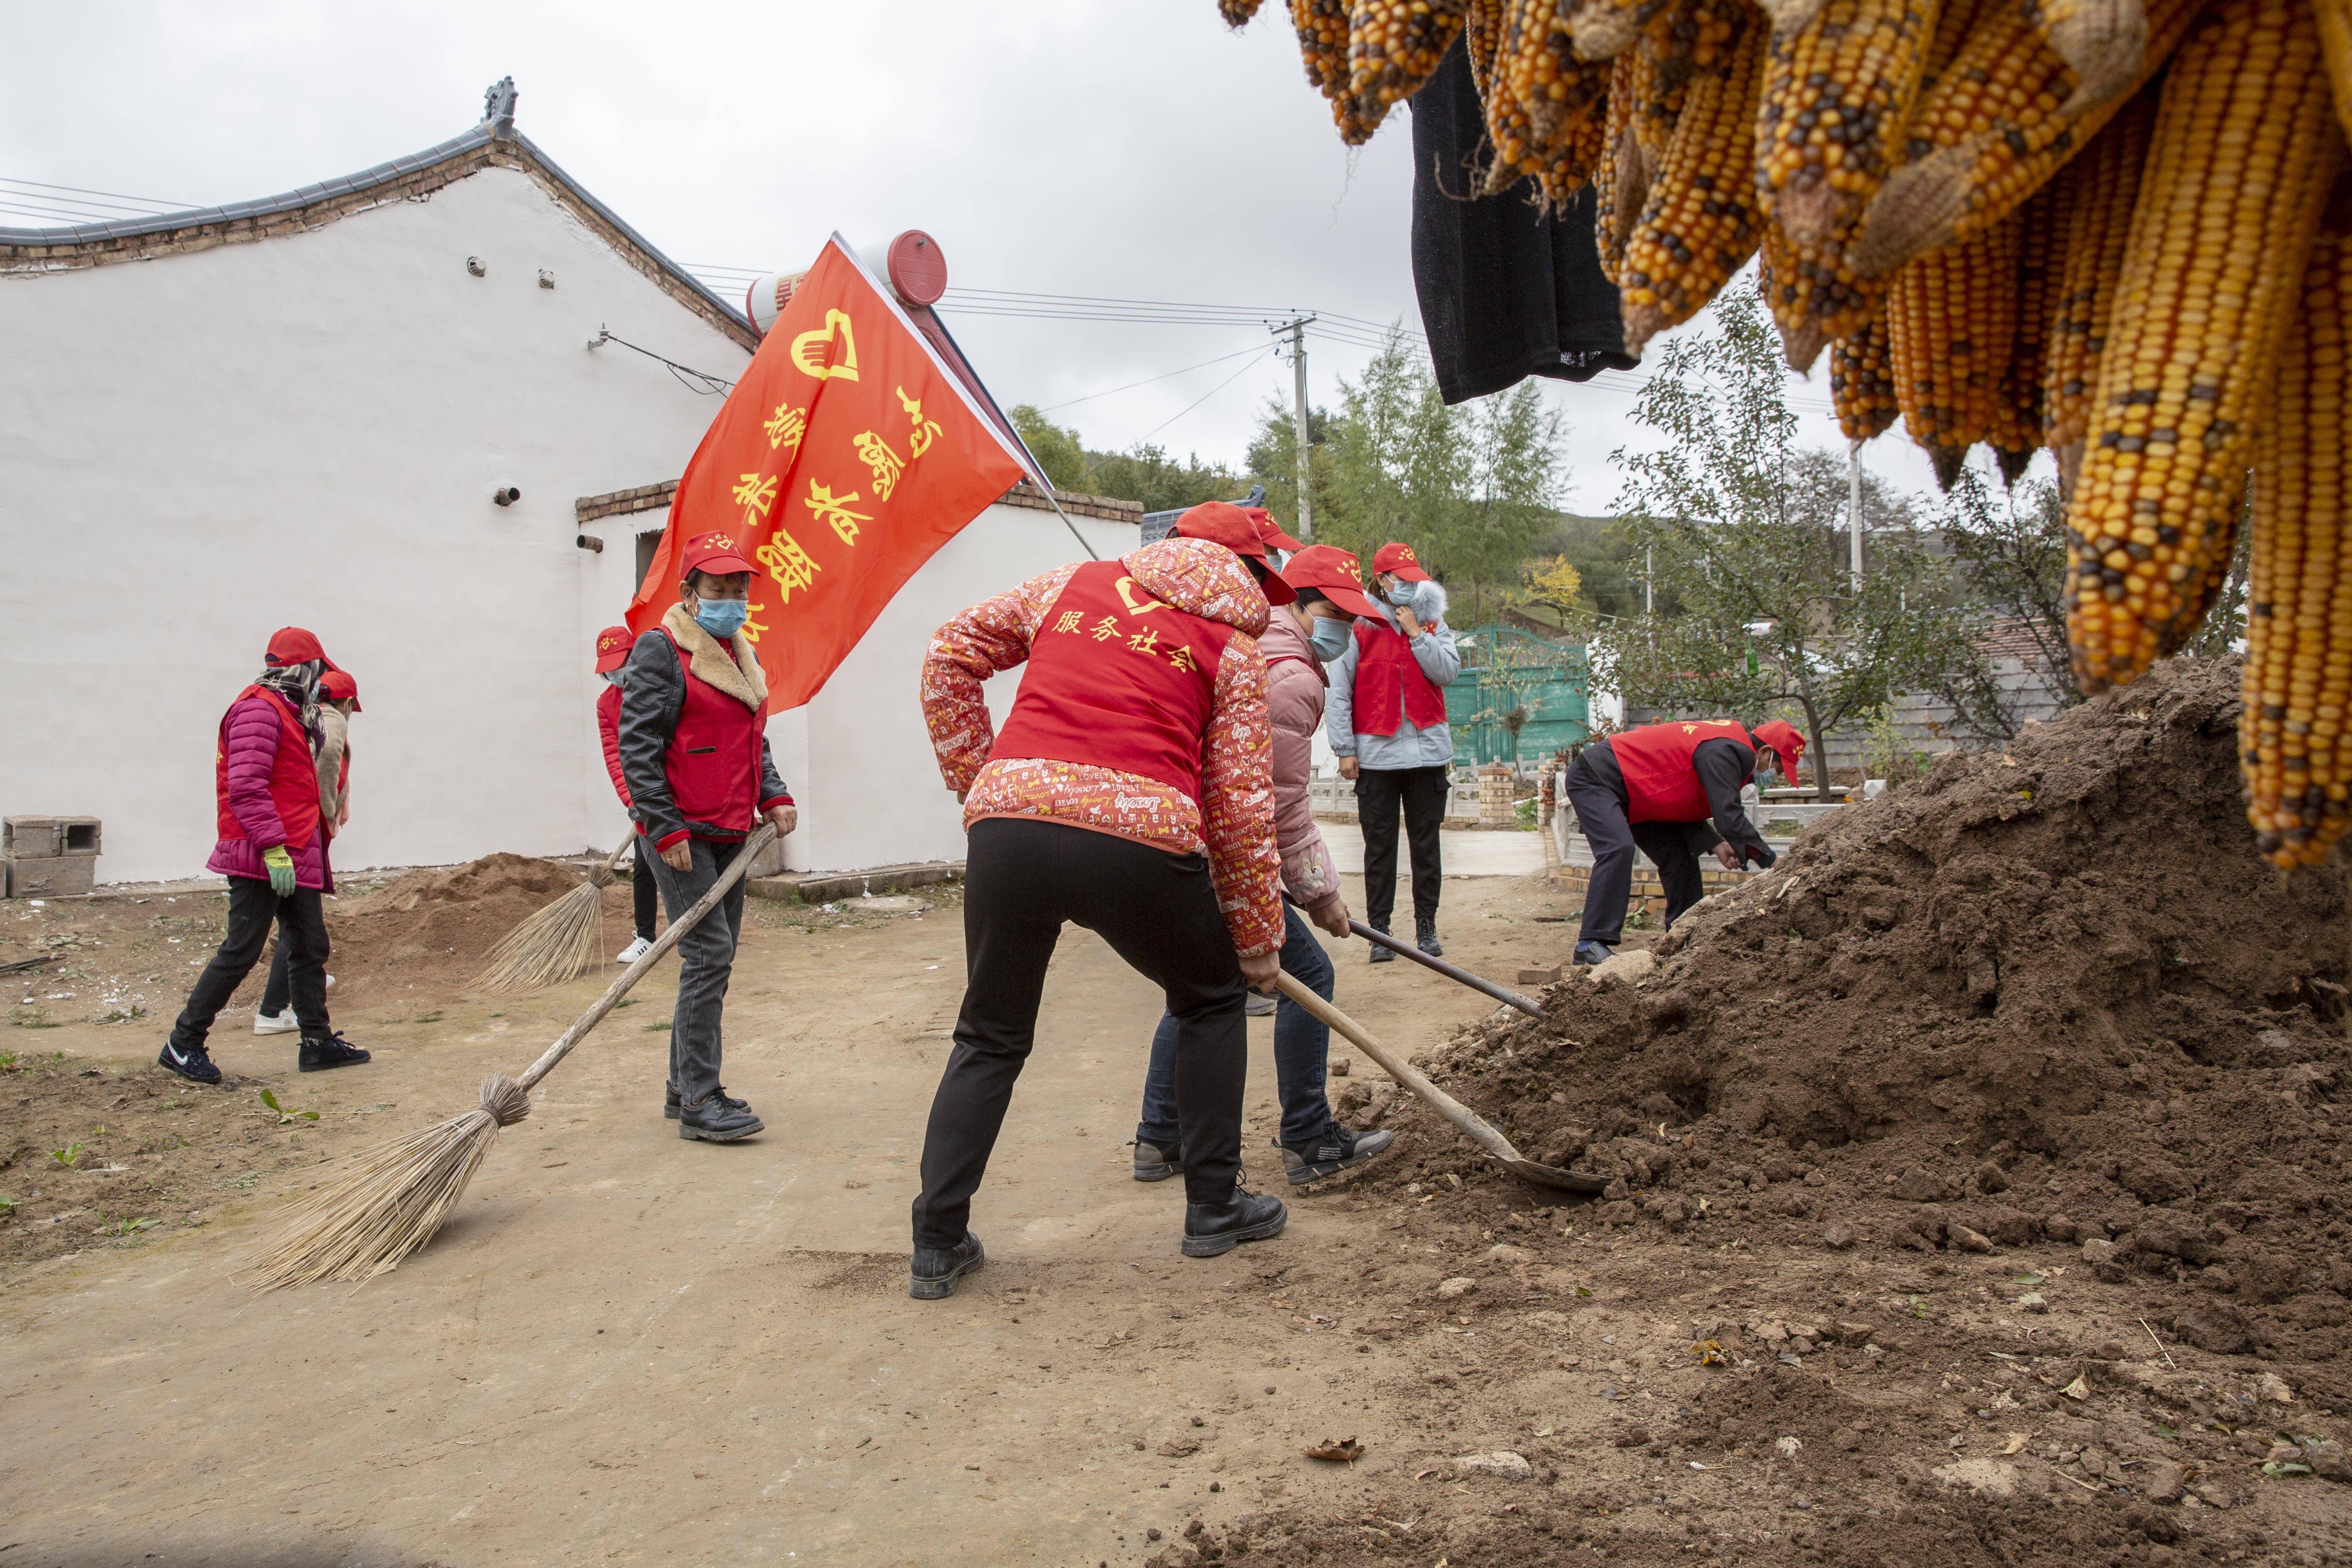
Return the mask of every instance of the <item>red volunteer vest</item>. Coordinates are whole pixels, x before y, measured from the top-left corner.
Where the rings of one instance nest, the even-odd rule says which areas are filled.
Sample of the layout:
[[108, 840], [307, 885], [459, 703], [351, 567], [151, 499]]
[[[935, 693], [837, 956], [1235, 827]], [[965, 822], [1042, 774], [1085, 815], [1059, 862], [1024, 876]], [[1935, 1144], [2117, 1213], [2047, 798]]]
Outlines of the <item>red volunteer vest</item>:
[[1402, 715], [1423, 731], [1447, 722], [1444, 692], [1423, 674], [1403, 634], [1385, 622], [1360, 617], [1354, 626], [1359, 656], [1353, 689], [1352, 723], [1355, 732], [1386, 737], [1396, 734]]
[[1013, 708], [993, 747], [992, 757], [1047, 759], [1107, 768], [1158, 780], [1199, 798], [1202, 753], [1219, 664], [1233, 628], [1159, 602], [1117, 560], [1086, 564], [1074, 572], [1033, 644]]
[[[230, 711], [247, 699], [257, 695], [267, 700], [278, 713], [280, 729], [268, 786], [274, 806], [287, 832], [287, 845], [289, 850], [308, 846], [320, 828], [320, 817], [318, 779], [309, 737], [298, 716], [278, 694], [256, 683], [246, 688], [230, 705]], [[229, 713], [223, 713], [216, 747], [216, 832], [221, 841], [242, 841], [247, 836], [230, 807], [227, 787], [226, 734]]]
[[1712, 810], [1692, 761], [1697, 745], [1710, 739], [1727, 739], [1753, 752], [1758, 745], [1742, 725], [1733, 721], [1677, 721], [1636, 728], [1607, 738], [1628, 789], [1628, 822], [1657, 821], [1692, 824], [1709, 819]]
[[761, 754], [766, 715], [765, 700], [757, 710], [694, 675], [690, 658], [664, 627], [684, 678], [684, 692], [675, 731], [665, 755], [665, 772], [677, 812], [688, 823], [704, 825], [738, 837], [748, 833], [756, 816], [761, 779]]

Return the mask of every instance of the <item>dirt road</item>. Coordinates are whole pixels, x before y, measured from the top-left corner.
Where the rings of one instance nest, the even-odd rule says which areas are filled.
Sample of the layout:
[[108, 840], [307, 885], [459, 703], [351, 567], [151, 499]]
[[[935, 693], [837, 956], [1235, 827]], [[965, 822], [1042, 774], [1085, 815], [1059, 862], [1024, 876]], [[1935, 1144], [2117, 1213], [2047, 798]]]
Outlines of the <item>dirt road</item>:
[[[1342, 1191], [1297, 1200], [1286, 1238], [1204, 1263], [1180, 1258], [1181, 1191], [1129, 1180], [1127, 1149], [1155, 998], [1098, 941], [1073, 929], [1055, 961], [1035, 1055], [974, 1217], [992, 1261], [945, 1305], [905, 1298], [906, 1225], [923, 1118], [961, 991], [961, 922], [953, 908], [828, 927], [761, 922], [748, 938], [730, 1007], [730, 1083], [768, 1118], [768, 1135], [731, 1148], [682, 1142], [658, 1116], [669, 969], [550, 1081], [530, 1120], [505, 1134], [453, 1224], [426, 1253], [377, 1283], [251, 1297], [229, 1275], [309, 1159], [464, 1108], [484, 1074], [520, 1067], [595, 990], [593, 982], [525, 1000], [442, 997], [430, 1024], [411, 1005], [337, 1015], [379, 1058], [369, 1068], [299, 1078], [289, 1045], [224, 1020], [216, 1054], [270, 1145], [241, 1159], [205, 1224], [89, 1240], [85, 1250], [14, 1270], [0, 1296], [0, 1432], [14, 1477], [0, 1540], [9, 1563], [291, 1560], [331, 1562], [1137, 1562], [1196, 1515], [1214, 1524], [1280, 1499], [1342, 1506], [1413, 1461], [1384, 1431], [1385, 1394], [1411, 1352], [1356, 1332], [1364, 1310], [1342, 1290], [1283, 1291], [1303, 1260], [1337, 1282], [1374, 1243], [1372, 1219]], [[1365, 966], [1358, 943], [1342, 968], [1342, 997], [1409, 1050], [1428, 1047], [1488, 1005], [1406, 964]], [[1449, 882], [1454, 952], [1502, 967], [1544, 928], [1486, 919], [1536, 907], [1522, 881]], [[145, 1036], [72, 1026], [41, 1032], [37, 1044], [139, 1088], [153, 1077]], [[1268, 1022], [1253, 1022], [1251, 1170], [1276, 1189]], [[1306, 1443], [1358, 1434], [1370, 1449], [1354, 1471], [1303, 1458]], [[281, 1131], [257, 1105], [260, 1086], [320, 1118]]]

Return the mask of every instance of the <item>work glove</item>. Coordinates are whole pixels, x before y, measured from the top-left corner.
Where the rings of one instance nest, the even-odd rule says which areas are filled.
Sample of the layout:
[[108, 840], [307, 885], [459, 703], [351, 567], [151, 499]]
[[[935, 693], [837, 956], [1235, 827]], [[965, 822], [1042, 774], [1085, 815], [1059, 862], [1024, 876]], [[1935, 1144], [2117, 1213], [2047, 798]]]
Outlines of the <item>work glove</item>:
[[1758, 862], [1762, 868], [1769, 869], [1777, 862], [1777, 854], [1768, 847], [1751, 845], [1745, 847], [1746, 857]]
[[297, 890], [296, 872], [292, 858], [283, 844], [264, 850], [261, 857], [274, 894], [281, 898], [289, 896]]

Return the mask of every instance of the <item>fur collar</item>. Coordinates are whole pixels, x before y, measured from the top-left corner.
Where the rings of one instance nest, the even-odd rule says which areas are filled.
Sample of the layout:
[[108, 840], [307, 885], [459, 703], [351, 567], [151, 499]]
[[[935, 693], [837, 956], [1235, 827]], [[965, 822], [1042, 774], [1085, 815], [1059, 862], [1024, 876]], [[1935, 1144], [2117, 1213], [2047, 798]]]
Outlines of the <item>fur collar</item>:
[[663, 617], [663, 626], [688, 658], [689, 670], [696, 678], [758, 710], [767, 699], [765, 678], [751, 642], [739, 633], [722, 644], [688, 614], [682, 604], [671, 605]]

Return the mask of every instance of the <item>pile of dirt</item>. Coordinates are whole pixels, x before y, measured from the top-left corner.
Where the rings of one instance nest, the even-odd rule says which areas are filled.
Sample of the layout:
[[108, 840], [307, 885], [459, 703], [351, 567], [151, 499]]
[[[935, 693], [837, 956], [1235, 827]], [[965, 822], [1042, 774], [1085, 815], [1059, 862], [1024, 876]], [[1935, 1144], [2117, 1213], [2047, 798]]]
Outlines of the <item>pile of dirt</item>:
[[[488, 950], [536, 910], [583, 884], [582, 873], [558, 862], [499, 852], [457, 867], [413, 872], [380, 889], [331, 906], [329, 921], [338, 986], [330, 1001], [390, 999], [393, 993], [413, 987], [461, 985], [477, 972]], [[629, 886], [625, 879], [604, 890], [607, 930], [620, 932], [614, 949], [627, 941]]]
[[[1771, 873], [1693, 910], [1656, 949], [1654, 969], [1572, 978], [1549, 990], [1543, 1019], [1490, 1020], [1438, 1052], [1433, 1073], [1540, 1159], [1618, 1178], [1595, 1215], [1603, 1222], [1798, 1243], [1983, 1252], [2049, 1240], [2081, 1246], [2086, 1268], [2109, 1280], [2163, 1275], [2181, 1284], [2170, 1332], [2209, 1351], [2320, 1359], [2341, 1351], [2351, 1285], [2336, 1104], [2352, 1088], [2346, 1027], [2347, 883], [2340, 865], [2282, 874], [2259, 858], [2242, 815], [2235, 750], [2239, 672], [2235, 660], [2179, 661], [2023, 734], [2004, 751], [1947, 754], [1923, 780], [1824, 819]], [[1429, 1120], [1420, 1153], [1375, 1178], [1382, 1185], [1480, 1169], [1423, 1110], [1408, 1108], [1398, 1120]]]

